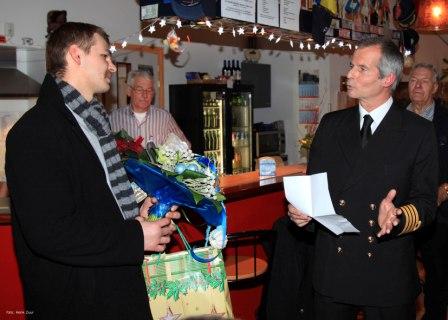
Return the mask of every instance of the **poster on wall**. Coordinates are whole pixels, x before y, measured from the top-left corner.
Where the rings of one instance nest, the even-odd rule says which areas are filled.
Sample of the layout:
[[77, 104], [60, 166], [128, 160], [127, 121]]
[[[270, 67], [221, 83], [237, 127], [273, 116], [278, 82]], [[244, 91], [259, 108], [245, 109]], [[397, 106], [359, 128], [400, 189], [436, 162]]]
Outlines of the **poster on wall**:
[[221, 0], [221, 16], [227, 18], [250, 22], [255, 22], [255, 18], [256, 0]]
[[286, 29], [295, 31], [299, 31], [299, 26], [300, 4], [300, 0], [280, 0], [280, 27]]
[[257, 23], [277, 27], [279, 26], [279, 9], [278, 0], [258, 0], [257, 3]]

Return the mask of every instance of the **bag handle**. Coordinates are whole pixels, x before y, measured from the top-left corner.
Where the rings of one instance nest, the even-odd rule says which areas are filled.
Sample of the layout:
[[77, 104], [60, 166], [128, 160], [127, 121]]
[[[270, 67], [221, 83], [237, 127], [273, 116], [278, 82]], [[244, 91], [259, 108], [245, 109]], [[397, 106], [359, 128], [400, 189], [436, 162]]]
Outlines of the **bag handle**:
[[[174, 225], [186, 249], [194, 260], [195, 260], [202, 263], [208, 263], [212, 261], [218, 257], [219, 255], [219, 251], [217, 255], [211, 258], [203, 258], [195, 254], [194, 249], [190, 245], [187, 240], [180, 228], [176, 223], [172, 222]], [[209, 225], [207, 229], [206, 246], [208, 242], [208, 234], [210, 229]]]

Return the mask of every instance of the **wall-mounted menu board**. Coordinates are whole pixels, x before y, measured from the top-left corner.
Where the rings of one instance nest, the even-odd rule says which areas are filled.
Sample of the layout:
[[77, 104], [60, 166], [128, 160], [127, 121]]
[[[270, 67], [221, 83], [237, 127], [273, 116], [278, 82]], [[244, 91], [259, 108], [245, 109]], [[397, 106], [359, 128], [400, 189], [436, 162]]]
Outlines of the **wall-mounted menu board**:
[[221, 16], [227, 18], [250, 22], [255, 22], [255, 16], [256, 0], [221, 0]]
[[279, 5], [278, 0], [258, 0], [257, 3], [257, 23], [277, 27], [279, 27]]

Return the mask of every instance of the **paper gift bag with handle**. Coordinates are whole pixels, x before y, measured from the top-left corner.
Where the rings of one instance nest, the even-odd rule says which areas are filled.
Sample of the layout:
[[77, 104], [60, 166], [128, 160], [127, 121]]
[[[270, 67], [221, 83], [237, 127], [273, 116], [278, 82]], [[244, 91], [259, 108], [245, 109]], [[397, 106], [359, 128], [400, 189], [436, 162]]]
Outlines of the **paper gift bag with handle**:
[[223, 259], [220, 251], [210, 246], [193, 250], [197, 255], [204, 258], [216, 257], [212, 262], [202, 263], [193, 259], [187, 250], [169, 254], [155, 254], [146, 256], [142, 266], [144, 274], [153, 319], [171, 319], [175, 318], [180, 319], [190, 316], [205, 315], [220, 315], [226, 318], [233, 318], [231, 303]]

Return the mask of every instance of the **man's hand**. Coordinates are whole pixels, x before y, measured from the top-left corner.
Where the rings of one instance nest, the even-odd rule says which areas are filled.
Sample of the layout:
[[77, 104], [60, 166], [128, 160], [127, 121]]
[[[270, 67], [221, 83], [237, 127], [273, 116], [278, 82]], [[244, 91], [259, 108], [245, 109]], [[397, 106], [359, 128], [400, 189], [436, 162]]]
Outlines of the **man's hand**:
[[143, 217], [138, 217], [137, 219], [141, 224], [144, 236], [144, 251], [162, 252], [165, 250], [166, 246], [170, 241], [170, 236], [175, 230], [175, 226], [171, 223], [172, 221], [171, 219], [166, 217], [156, 221], [151, 222], [143, 221]]
[[306, 225], [310, 222], [312, 218], [305, 214], [301, 212], [296, 208], [293, 205], [289, 204], [288, 207], [288, 216], [290, 217], [291, 221], [295, 223], [296, 225], [300, 227], [304, 227]]
[[145, 219], [147, 219], [149, 214], [149, 210], [153, 205], [157, 203], [157, 199], [154, 197], [147, 197], [144, 201], [139, 210], [139, 216]]
[[147, 197], [140, 208], [138, 217], [136, 218], [140, 223], [142, 227], [144, 236], [144, 251], [162, 252], [165, 250], [166, 246], [170, 241], [171, 234], [176, 230], [172, 220], [180, 218], [180, 214], [177, 210], [179, 206], [172, 206], [170, 211], [166, 213], [165, 217], [159, 220], [151, 222], [147, 221], [149, 209], [158, 202], [156, 198]]
[[392, 201], [396, 195], [396, 189], [391, 189], [388, 193], [386, 197], [381, 201], [379, 209], [378, 219], [378, 223], [381, 229], [377, 235], [379, 237], [390, 233], [393, 227], [397, 226], [400, 220], [398, 216], [402, 214], [401, 210], [395, 207]]
[[[143, 218], [145, 220], [147, 219], [149, 214], [149, 210], [153, 205], [157, 203], [157, 199], [154, 197], [147, 197], [144, 201], [142, 205], [139, 210], [139, 216]], [[178, 207], [179, 206], [172, 206], [170, 210], [165, 216], [166, 217], [170, 219], [179, 219], [181, 214], [177, 211]]]
[[442, 202], [448, 200], [448, 185], [447, 183], [443, 183], [443, 184], [439, 186], [438, 190], [437, 205], [438, 206], [440, 206]]

